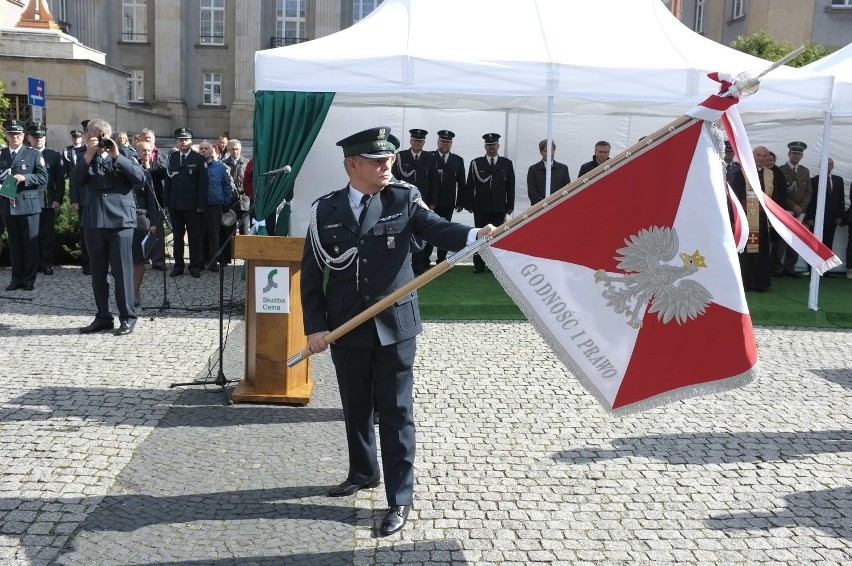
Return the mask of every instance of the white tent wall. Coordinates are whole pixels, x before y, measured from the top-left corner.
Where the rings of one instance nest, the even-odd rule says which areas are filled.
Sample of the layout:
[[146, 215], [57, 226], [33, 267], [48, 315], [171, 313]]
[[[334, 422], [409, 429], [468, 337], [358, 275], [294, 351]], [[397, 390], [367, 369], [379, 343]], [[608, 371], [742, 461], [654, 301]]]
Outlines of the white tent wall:
[[[436, 131], [448, 128], [456, 133], [452, 151], [463, 157], [467, 168], [471, 159], [484, 155], [482, 134], [492, 132], [501, 133], [500, 154], [514, 161], [516, 180], [516, 211], [520, 212], [529, 206], [526, 183], [526, 177], [529, 166], [539, 161], [538, 142], [546, 138], [547, 118], [546, 114], [518, 112], [513, 110], [496, 111], [451, 111], [415, 108], [383, 108], [345, 107], [333, 105], [296, 181], [291, 216], [291, 234], [302, 237], [307, 232], [310, 205], [316, 198], [346, 185], [348, 180], [344, 171], [342, 153], [335, 143], [354, 132], [374, 126], [389, 126], [405, 148], [409, 146], [409, 129], [420, 128], [430, 131], [425, 148], [430, 151], [436, 149]], [[553, 120], [553, 140], [557, 147], [554, 159], [568, 165], [572, 180], [576, 178], [580, 165], [592, 159], [595, 143], [600, 140], [610, 141], [613, 155], [675, 118], [615, 116], [576, 116], [556, 114]], [[472, 215], [461, 213], [454, 217], [463, 222], [472, 222]]]

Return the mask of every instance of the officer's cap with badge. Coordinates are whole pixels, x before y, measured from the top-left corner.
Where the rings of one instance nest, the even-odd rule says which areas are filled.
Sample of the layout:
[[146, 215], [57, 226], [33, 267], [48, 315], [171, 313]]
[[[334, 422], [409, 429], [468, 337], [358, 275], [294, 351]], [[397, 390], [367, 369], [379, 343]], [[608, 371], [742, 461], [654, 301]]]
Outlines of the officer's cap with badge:
[[391, 135], [391, 128], [387, 127], [377, 127], [361, 131], [337, 142], [336, 145], [341, 147], [345, 157], [361, 156], [370, 159], [381, 159], [386, 158], [394, 154], [401, 144], [395, 136]]
[[806, 148], [807, 150], [807, 146], [804, 142], [798, 141], [793, 141], [788, 144], [788, 148], [791, 153], [803, 153]]
[[2, 122], [4, 130], [8, 133], [21, 133], [25, 131], [25, 125], [23, 121], [17, 120], [8, 119]]
[[174, 137], [177, 139], [193, 139], [193, 132], [188, 128], [179, 128], [174, 131]]
[[487, 133], [482, 136], [484, 141], [486, 145], [496, 144], [499, 143], [500, 134], [494, 133]]
[[733, 148], [731, 142], [727, 140], [724, 143], [724, 150], [726, 153], [731, 152], [733, 152]]
[[414, 128], [409, 130], [410, 136], [412, 140], [416, 140], [421, 141], [425, 140], [429, 132], [423, 129]]
[[451, 131], [447, 130], [441, 130], [437, 132], [437, 135], [440, 140], [451, 141], [452, 141], [455, 136], [455, 133]]
[[27, 134], [36, 137], [46, 137], [47, 127], [43, 124], [31, 124], [27, 129]]
[[74, 129], [70, 131], [70, 136], [73, 138], [82, 137], [82, 131]]
[[81, 125], [84, 131], [86, 131], [87, 130], [87, 126], [90, 121], [89, 119], [81, 121]]

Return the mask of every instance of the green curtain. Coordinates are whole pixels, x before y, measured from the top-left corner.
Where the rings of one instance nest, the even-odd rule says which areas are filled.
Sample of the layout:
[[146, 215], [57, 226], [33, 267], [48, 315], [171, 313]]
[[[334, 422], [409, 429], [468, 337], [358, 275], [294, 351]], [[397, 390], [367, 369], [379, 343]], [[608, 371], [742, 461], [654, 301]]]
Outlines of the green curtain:
[[[260, 219], [269, 218], [282, 202], [286, 202], [280, 213], [275, 227], [260, 228], [260, 234], [289, 235], [290, 217], [290, 202], [293, 197], [295, 180], [317, 136], [332, 103], [334, 93], [322, 92], [294, 92], [260, 91], [255, 93], [256, 103], [254, 115], [253, 178], [253, 188], [255, 199], [255, 216]], [[278, 174], [267, 188], [267, 177], [261, 176], [266, 171], [281, 168], [289, 164], [292, 169], [290, 174]]]

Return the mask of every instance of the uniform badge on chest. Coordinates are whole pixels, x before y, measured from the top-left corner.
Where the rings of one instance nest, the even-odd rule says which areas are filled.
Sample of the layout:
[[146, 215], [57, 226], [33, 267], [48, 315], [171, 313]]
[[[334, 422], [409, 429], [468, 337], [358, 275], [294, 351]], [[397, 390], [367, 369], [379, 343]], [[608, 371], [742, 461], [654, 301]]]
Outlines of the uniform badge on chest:
[[393, 236], [388, 236], [387, 239], [387, 249], [395, 249], [395, 237]]

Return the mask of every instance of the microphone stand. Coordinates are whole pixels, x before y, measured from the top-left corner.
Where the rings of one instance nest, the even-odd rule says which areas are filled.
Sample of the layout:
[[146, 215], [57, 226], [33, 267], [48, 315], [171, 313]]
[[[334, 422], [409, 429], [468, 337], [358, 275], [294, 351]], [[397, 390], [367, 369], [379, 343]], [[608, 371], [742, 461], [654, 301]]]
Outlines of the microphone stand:
[[171, 384], [170, 388], [185, 386], [202, 385], [214, 385], [220, 389], [225, 396], [227, 406], [233, 404], [226, 385], [239, 381], [239, 379], [228, 379], [223, 371], [224, 359], [224, 278], [225, 266], [224, 251], [234, 237], [239, 227], [241, 218], [238, 218], [224, 242], [220, 247], [213, 258], [204, 268], [209, 269], [215, 262], [219, 261], [219, 333], [218, 356], [218, 370], [215, 379], [211, 380], [202, 379], [189, 382]]
[[[215, 385], [222, 391], [226, 399], [226, 405], [234, 404], [227, 389], [227, 384], [240, 381], [236, 379], [228, 379], [223, 371], [224, 354], [224, 251], [231, 242], [238, 231], [244, 217], [253, 213], [254, 209], [254, 202], [247, 211], [242, 211], [237, 220], [212, 260], [204, 269], [208, 269], [214, 262], [219, 261], [219, 329], [218, 370], [215, 380], [196, 380], [188, 382], [170, 384], [170, 388], [186, 386], [203, 385]], [[268, 177], [264, 192], [266, 192], [274, 179], [280, 173], [289, 173], [290, 169], [288, 166], [281, 169], [262, 174]]]
[[[144, 310], [154, 309], [157, 311], [152, 314], [151, 320], [162, 311], [171, 309], [189, 312], [198, 312], [202, 309], [183, 307], [172, 307], [167, 297], [167, 270], [165, 266], [166, 236], [166, 225], [173, 231], [173, 227], [162, 205], [156, 195], [156, 191], [152, 190], [151, 192], [161, 217], [160, 237], [163, 262], [162, 278], [163, 290], [163, 303], [158, 307], [140, 307]], [[146, 170], [149, 174], [151, 170]]]

